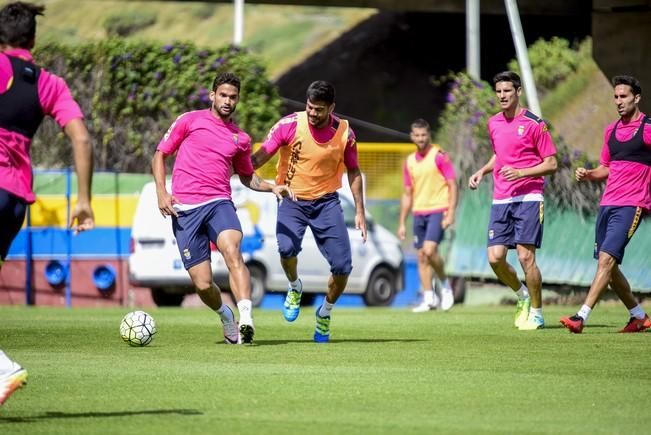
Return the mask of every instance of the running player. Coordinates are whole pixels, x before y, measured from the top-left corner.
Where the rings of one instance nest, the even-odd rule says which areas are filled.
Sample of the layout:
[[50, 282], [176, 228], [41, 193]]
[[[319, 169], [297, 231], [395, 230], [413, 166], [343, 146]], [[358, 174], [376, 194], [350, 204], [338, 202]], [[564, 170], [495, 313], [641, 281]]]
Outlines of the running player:
[[[287, 187], [270, 184], [260, 179], [254, 172], [251, 162], [251, 138], [231, 120], [240, 98], [240, 80], [232, 73], [222, 73], [215, 78], [210, 95], [211, 108], [184, 113], [173, 123], [158, 146], [152, 161], [152, 169], [156, 184], [159, 210], [165, 216], [172, 216], [172, 227], [183, 262], [202, 301], [219, 314], [223, 325], [225, 341], [229, 344], [252, 343], [254, 332], [250, 294], [250, 276], [241, 254], [242, 231], [231, 197], [231, 167], [244, 185], [254, 190], [273, 193], [280, 198], [292, 195]], [[214, 282], [210, 262], [210, 242], [215, 243], [227, 265], [231, 290], [236, 299], [240, 316], [239, 329], [232, 310], [227, 305], [222, 303], [221, 292]], [[177, 153], [172, 173], [172, 194], [166, 190], [165, 158]]]
[[[447, 153], [437, 146], [431, 143], [431, 133], [429, 124], [424, 119], [417, 119], [411, 125], [410, 138], [417, 147], [416, 151], [408, 156], [403, 168], [404, 191], [402, 197], [399, 224], [397, 232], [400, 239], [404, 241], [406, 233], [405, 222], [410, 209], [414, 216], [413, 228], [414, 244], [418, 251], [418, 270], [423, 301], [411, 311], [418, 313], [425, 312], [440, 307], [446, 312], [454, 305], [454, 295], [445, 271], [445, 265], [438, 248], [444, 236], [444, 231], [454, 223], [458, 192], [455, 171]], [[440, 282], [441, 296], [439, 301], [432, 284], [435, 273]]]
[[[514, 324], [521, 330], [531, 330], [544, 328], [541, 291], [542, 279], [536, 260], [536, 249], [540, 248], [543, 234], [544, 200], [543, 194], [544, 176], [553, 173], [557, 169], [556, 150], [544, 120], [519, 105], [522, 91], [520, 77], [514, 72], [508, 71], [497, 74], [492, 81], [502, 111], [488, 120], [488, 129], [494, 153], [488, 162], [469, 178], [469, 187], [476, 190], [484, 175], [492, 172], [494, 181], [493, 200], [488, 228], [488, 260], [499, 280], [515, 291], [518, 297]], [[524, 271], [526, 285], [521, 283], [514, 269], [506, 260], [508, 249], [517, 249], [518, 259]]]
[[607, 180], [596, 223], [596, 236], [594, 256], [598, 261], [596, 273], [584, 303], [576, 315], [561, 318], [561, 324], [574, 333], [581, 333], [593, 309], [609, 284], [630, 312], [630, 320], [620, 332], [638, 332], [651, 328], [651, 320], [633, 295], [629, 283], [619, 267], [623, 260], [625, 248], [637, 229], [643, 216], [651, 209], [651, 119], [639, 111], [639, 104], [642, 92], [640, 82], [632, 76], [615, 76], [612, 80], [614, 91], [614, 100], [620, 118], [605, 129], [600, 165], [596, 169], [577, 168], [575, 174], [577, 181], [598, 181]]
[[292, 322], [298, 317], [302, 292], [302, 284], [297, 271], [298, 255], [300, 251], [305, 230], [309, 226], [320, 250], [330, 265], [331, 275], [328, 282], [328, 291], [323, 303], [316, 312], [315, 342], [329, 342], [331, 310], [345, 289], [352, 266], [351, 246], [337, 191], [341, 186], [342, 175], [345, 167], [356, 208], [355, 225], [361, 232], [362, 240], [366, 242], [366, 221], [363, 194], [363, 182], [358, 163], [355, 136], [347, 121], [334, 115], [335, 99], [335, 87], [324, 81], [314, 81], [307, 89], [306, 110], [288, 115], [276, 123], [262, 146], [253, 156], [254, 168], [260, 167], [279, 151], [276, 182], [289, 185], [296, 196], [297, 201], [282, 201], [279, 205], [276, 231], [281, 263], [289, 282], [288, 290], [283, 308], [283, 315], [287, 321]]
[[[45, 115], [53, 117], [71, 141], [78, 182], [77, 202], [72, 212], [70, 224], [75, 233], [94, 228], [94, 219], [91, 207], [91, 184], [93, 161], [92, 148], [88, 132], [83, 121], [83, 115], [79, 106], [72, 97], [65, 81], [35, 64], [31, 51], [35, 44], [36, 16], [43, 15], [44, 7], [22, 2], [6, 4], [0, 11], [0, 269], [8, 253], [10, 245], [22, 226], [28, 205], [34, 203], [33, 180], [30, 150], [32, 140]], [[16, 390], [26, 383], [27, 371], [0, 350], [0, 406]]]

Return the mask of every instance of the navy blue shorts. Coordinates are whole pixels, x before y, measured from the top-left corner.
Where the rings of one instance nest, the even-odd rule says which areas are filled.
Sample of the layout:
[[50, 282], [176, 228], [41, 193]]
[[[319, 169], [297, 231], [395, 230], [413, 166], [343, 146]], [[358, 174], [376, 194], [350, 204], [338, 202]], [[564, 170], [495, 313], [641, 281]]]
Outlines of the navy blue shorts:
[[443, 218], [444, 212], [436, 212], [426, 215], [414, 215], [413, 223], [414, 247], [418, 249], [421, 249], [425, 241], [432, 241], [438, 244], [443, 240], [444, 234], [444, 230], [441, 225]]
[[233, 229], [242, 232], [241, 226], [233, 203], [228, 200], [219, 200], [190, 210], [184, 211], [178, 211], [178, 217], [172, 216], [173, 231], [184, 266], [186, 270], [193, 266], [211, 258], [210, 241], [216, 243], [218, 237], [221, 232], [229, 229]]
[[640, 221], [642, 217], [642, 208], [633, 206], [601, 206], [596, 221], [594, 256], [597, 260], [601, 251], [608, 253], [616, 259], [617, 264], [621, 264], [623, 259], [626, 246], [639, 226]]
[[0, 261], [4, 261], [8, 253], [10, 245], [20, 230], [24, 221], [27, 207], [26, 201], [0, 188]]
[[289, 258], [297, 256], [300, 251], [304, 235], [307, 227], [311, 229], [318, 248], [329, 264], [331, 273], [335, 275], [349, 275], [352, 269], [351, 247], [342, 207], [337, 193], [332, 193], [315, 200], [299, 200], [293, 201], [285, 199], [279, 205], [276, 231], [279, 253], [282, 258]]
[[543, 232], [544, 210], [544, 202], [540, 201], [528, 201], [524, 202], [516, 202], [504, 204], [492, 204], [488, 229], [488, 246], [502, 245], [512, 249], [518, 245], [533, 245], [537, 248], [541, 247]]

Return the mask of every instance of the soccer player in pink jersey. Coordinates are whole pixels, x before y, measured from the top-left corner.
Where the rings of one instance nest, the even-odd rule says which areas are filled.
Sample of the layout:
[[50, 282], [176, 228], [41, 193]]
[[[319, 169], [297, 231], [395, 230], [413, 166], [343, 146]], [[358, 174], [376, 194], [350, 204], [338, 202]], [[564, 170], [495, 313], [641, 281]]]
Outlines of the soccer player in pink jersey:
[[[441, 307], [445, 312], [454, 305], [454, 295], [445, 271], [445, 264], [437, 249], [443, 239], [445, 230], [454, 223], [458, 191], [455, 170], [447, 154], [439, 146], [431, 144], [431, 133], [429, 124], [424, 119], [417, 119], [411, 125], [410, 138], [417, 147], [416, 151], [407, 157], [403, 170], [404, 191], [402, 196], [399, 223], [397, 233], [400, 239], [404, 241], [406, 233], [405, 221], [410, 211], [414, 214], [413, 228], [414, 244], [418, 251], [418, 269], [421, 289], [423, 301], [411, 311], [418, 313], [429, 311]], [[441, 284], [441, 297], [439, 301], [432, 284], [435, 273]]]
[[[74, 162], [78, 179], [78, 195], [76, 204], [72, 212], [70, 225], [76, 233], [94, 228], [94, 220], [90, 198], [93, 158], [89, 135], [83, 121], [83, 115], [78, 105], [72, 97], [64, 80], [36, 65], [30, 52], [35, 44], [36, 16], [43, 15], [44, 7], [20, 2], [6, 4], [0, 11], [0, 269], [14, 238], [22, 226], [28, 205], [35, 201], [30, 150], [32, 140], [45, 115], [52, 116], [63, 129], [73, 145]], [[0, 406], [16, 390], [26, 384], [27, 371], [0, 350]]]
[[267, 162], [275, 153], [279, 151], [276, 182], [288, 184], [296, 196], [296, 201], [283, 201], [279, 204], [276, 231], [281, 263], [289, 282], [288, 290], [283, 308], [284, 319], [292, 323], [299, 315], [302, 284], [297, 271], [298, 257], [306, 229], [309, 225], [319, 249], [330, 265], [331, 275], [328, 282], [328, 290], [322, 305], [316, 310], [316, 326], [313, 338], [316, 343], [328, 343], [330, 336], [331, 309], [345, 289], [352, 266], [351, 246], [337, 190], [341, 187], [342, 176], [345, 168], [356, 207], [355, 225], [361, 232], [362, 240], [366, 242], [366, 222], [363, 195], [363, 181], [358, 162], [355, 136], [347, 121], [334, 115], [335, 99], [335, 87], [324, 81], [314, 81], [307, 89], [306, 111], [294, 113], [281, 119], [271, 130], [263, 145], [253, 156], [253, 165], [257, 168]]
[[[172, 227], [183, 262], [202, 301], [219, 315], [223, 325], [225, 341], [229, 344], [252, 343], [255, 330], [252, 317], [250, 276], [241, 253], [242, 230], [231, 197], [230, 179], [232, 170], [237, 174], [244, 185], [256, 191], [271, 192], [281, 199], [285, 196], [293, 197], [291, 191], [285, 186], [278, 186], [265, 182], [255, 174], [251, 162], [251, 138], [231, 120], [240, 98], [240, 81], [233, 73], [221, 73], [215, 78], [210, 95], [211, 108], [184, 113], [173, 123], [158, 146], [152, 161], [152, 171], [155, 179], [159, 208], [162, 216], [172, 216]], [[210, 242], [215, 243], [228, 268], [230, 287], [236, 299], [240, 317], [238, 326], [233, 312], [222, 300], [220, 290], [214, 282], [210, 262]], [[172, 193], [167, 192], [166, 181], [165, 159], [176, 152], [176, 158], [172, 172]]]
[[[508, 71], [497, 74], [492, 81], [502, 111], [488, 120], [488, 129], [494, 153], [487, 163], [469, 178], [469, 187], [476, 190], [484, 175], [492, 172], [494, 181], [493, 198], [488, 229], [488, 260], [497, 277], [517, 294], [516, 314], [514, 324], [519, 330], [536, 330], [544, 327], [541, 292], [542, 288], [541, 274], [536, 262], [536, 249], [540, 248], [543, 234], [544, 200], [543, 194], [544, 176], [552, 173], [557, 169], [556, 150], [545, 122], [540, 118], [521, 106], [519, 100], [522, 91], [520, 77], [514, 72]], [[514, 269], [506, 260], [508, 250], [516, 248], [519, 260], [524, 272], [526, 285], [521, 283]]]
[[619, 267], [623, 260], [625, 248], [637, 229], [643, 216], [651, 210], [651, 119], [639, 110], [639, 104], [642, 92], [640, 82], [632, 76], [615, 76], [612, 80], [614, 91], [614, 100], [620, 118], [605, 128], [604, 139], [599, 166], [595, 169], [577, 168], [575, 175], [577, 181], [599, 181], [606, 180], [606, 186], [601, 200], [596, 224], [594, 258], [598, 260], [596, 273], [584, 303], [575, 315], [561, 318], [561, 324], [574, 333], [581, 333], [591, 312], [609, 284], [630, 312], [630, 318], [626, 326], [619, 331], [625, 333], [644, 331], [651, 327], [651, 320], [632, 293], [630, 285]]

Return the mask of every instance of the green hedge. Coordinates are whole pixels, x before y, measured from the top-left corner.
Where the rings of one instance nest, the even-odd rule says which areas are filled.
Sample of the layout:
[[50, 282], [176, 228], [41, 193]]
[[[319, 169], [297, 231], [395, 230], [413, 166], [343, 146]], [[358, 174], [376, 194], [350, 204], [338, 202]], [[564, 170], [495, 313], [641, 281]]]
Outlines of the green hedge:
[[[35, 52], [35, 58], [40, 65], [66, 79], [76, 100], [80, 103], [95, 145], [96, 167], [131, 172], [147, 172], [155, 147], [168, 127], [181, 112], [210, 107], [208, 95], [215, 75], [220, 72], [232, 71], [242, 79], [241, 99], [236, 114], [238, 124], [256, 140], [261, 140], [280, 115], [280, 99], [276, 88], [270, 81], [261, 62], [246, 51], [233, 46], [227, 46], [215, 49], [201, 49], [189, 43], [178, 43], [167, 45], [149, 42], [130, 42], [119, 39], [110, 39], [103, 41], [71, 46], [55, 43], [39, 46]], [[71, 164], [70, 146], [58, 127], [50, 122], [43, 125], [36, 138], [33, 148], [34, 164], [47, 167], [59, 167]]]

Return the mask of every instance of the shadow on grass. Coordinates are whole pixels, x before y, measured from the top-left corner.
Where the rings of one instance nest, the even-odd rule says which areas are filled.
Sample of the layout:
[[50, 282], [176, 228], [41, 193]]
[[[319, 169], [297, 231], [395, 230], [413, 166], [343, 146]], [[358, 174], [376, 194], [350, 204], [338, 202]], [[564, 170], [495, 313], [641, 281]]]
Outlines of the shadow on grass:
[[[329, 344], [347, 343], [401, 343], [426, 342], [430, 340], [422, 339], [401, 339], [398, 338], [394, 339], [330, 339]], [[298, 339], [294, 340], [255, 340], [254, 345], [258, 345], [262, 346], [269, 345], [279, 345], [297, 343], [315, 343], [313, 339]], [[329, 343], [317, 343], [315, 344], [328, 344]]]
[[156, 416], [163, 415], [183, 415], [187, 416], [194, 415], [203, 415], [203, 413], [194, 409], [162, 409], [160, 410], [122, 411], [102, 412], [83, 412], [73, 413], [53, 411], [43, 413], [38, 415], [21, 417], [0, 417], [0, 425], [6, 423], [28, 423], [51, 420], [61, 419], [84, 418], [98, 418], [121, 417], [152, 415]]

